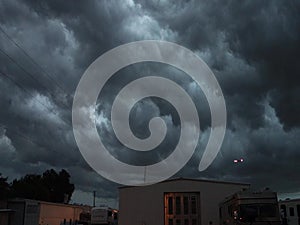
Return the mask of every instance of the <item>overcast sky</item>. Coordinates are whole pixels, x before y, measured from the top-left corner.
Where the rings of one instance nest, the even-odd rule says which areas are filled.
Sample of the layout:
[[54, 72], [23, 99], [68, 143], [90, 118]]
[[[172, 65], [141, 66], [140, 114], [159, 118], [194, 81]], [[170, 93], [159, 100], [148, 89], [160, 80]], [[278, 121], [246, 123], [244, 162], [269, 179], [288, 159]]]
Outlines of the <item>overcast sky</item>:
[[[214, 73], [223, 91], [227, 107], [228, 121], [225, 138], [221, 150], [213, 164], [205, 172], [198, 172], [197, 168], [210, 131], [210, 113], [200, 88], [180, 71], [170, 67], [153, 63], [135, 65], [118, 72], [109, 81], [98, 98], [98, 130], [101, 137], [115, 156], [126, 162], [139, 164], [148, 163], [145, 157], [125, 151], [112, 133], [109, 112], [113, 99], [122, 87], [139, 76], [158, 75], [166, 76], [181, 85], [197, 103], [201, 126], [201, 137], [195, 153], [190, 161], [176, 176], [244, 182], [249, 183], [258, 188], [269, 187], [280, 193], [282, 197], [300, 195], [300, 62], [300, 1], [262, 0], [232, 1], [211, 0], [203, 1], [148, 0], [100, 1], [27, 1], [1, 0], [0, 5], [0, 83], [0, 173], [12, 179], [30, 173], [41, 173], [47, 169], [54, 168], [58, 170], [63, 168], [70, 172], [76, 191], [71, 201], [75, 202], [92, 203], [92, 191], [97, 189], [97, 202], [117, 206], [118, 184], [108, 181], [93, 171], [83, 159], [77, 147], [73, 134], [71, 122], [71, 111], [73, 96], [77, 85], [83, 73], [96, 58], [110, 49], [129, 42], [150, 39], [172, 41], [190, 49], [207, 63]], [[166, 157], [177, 143], [180, 133], [178, 115], [168, 103], [160, 99], [148, 98], [136, 105], [131, 112], [131, 126], [135, 135], [142, 138], [149, 136], [148, 123], [152, 116], [160, 115], [166, 122], [169, 132], [161, 146], [148, 159], [154, 162]], [[233, 164], [234, 158], [245, 158], [244, 164]]]

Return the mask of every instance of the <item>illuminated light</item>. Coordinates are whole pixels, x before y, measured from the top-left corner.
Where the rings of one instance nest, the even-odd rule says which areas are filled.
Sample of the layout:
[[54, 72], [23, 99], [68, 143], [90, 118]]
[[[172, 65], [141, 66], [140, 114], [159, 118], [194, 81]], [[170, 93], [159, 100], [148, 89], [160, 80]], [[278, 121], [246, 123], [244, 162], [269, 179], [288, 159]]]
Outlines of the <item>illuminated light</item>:
[[243, 162], [245, 160], [242, 158], [241, 157], [240, 162]]
[[237, 161], [235, 158], [234, 163], [238, 163], [238, 159]]

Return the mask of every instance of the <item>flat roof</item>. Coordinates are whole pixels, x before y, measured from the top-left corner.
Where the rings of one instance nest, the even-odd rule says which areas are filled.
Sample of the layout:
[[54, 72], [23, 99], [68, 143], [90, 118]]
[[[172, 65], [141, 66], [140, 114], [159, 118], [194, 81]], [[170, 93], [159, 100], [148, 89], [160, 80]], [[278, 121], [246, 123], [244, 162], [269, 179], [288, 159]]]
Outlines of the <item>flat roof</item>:
[[[173, 178], [162, 181], [157, 183], [157, 184], [170, 182], [183, 181], [187, 181], [202, 182], [213, 183], [224, 184], [237, 185], [241, 186], [241, 185], [245, 186], [249, 186], [251, 185], [247, 183], [243, 183], [228, 181], [223, 181], [213, 180], [205, 179], [187, 178], [180, 177], [176, 178]], [[144, 187], [142, 186], [120, 186], [119, 189], [127, 188], [140, 187]]]
[[21, 201], [21, 203], [26, 202], [30, 203], [43, 204], [59, 206], [71, 207], [75, 208], [73, 207], [79, 208], [88, 207], [92, 207], [88, 205], [71, 204], [60, 203], [50, 202], [39, 200], [32, 199], [20, 198], [16, 198], [14, 199], [10, 199], [6, 202], [16, 202], [20, 203]]
[[288, 199], [280, 200], [277, 202], [281, 203], [292, 202], [300, 202], [300, 198], [297, 198], [293, 199]]
[[11, 209], [0, 209], [0, 213], [14, 213], [15, 211]]

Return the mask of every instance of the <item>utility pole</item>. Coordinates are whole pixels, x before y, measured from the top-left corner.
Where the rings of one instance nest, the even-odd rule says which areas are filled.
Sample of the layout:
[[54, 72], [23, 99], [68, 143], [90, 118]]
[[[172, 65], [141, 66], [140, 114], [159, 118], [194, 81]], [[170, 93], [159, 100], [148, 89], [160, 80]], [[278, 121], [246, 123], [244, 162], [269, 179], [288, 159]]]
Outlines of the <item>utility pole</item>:
[[96, 193], [96, 191], [93, 191], [93, 207], [95, 207]]

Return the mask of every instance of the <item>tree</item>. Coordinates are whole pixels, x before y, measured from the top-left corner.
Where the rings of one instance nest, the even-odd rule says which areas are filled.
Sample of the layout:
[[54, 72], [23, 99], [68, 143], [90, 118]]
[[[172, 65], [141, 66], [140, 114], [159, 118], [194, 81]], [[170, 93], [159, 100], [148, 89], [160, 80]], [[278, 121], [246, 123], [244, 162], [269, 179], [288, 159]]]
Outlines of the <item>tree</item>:
[[26, 198], [30, 199], [45, 200], [45, 201], [49, 198], [49, 194], [47, 188], [42, 183], [42, 179], [40, 175], [30, 174], [28, 174], [18, 180], [17, 179], [13, 180], [11, 187], [11, 192], [13, 197]]
[[58, 174], [52, 169], [53, 170], [48, 170], [44, 173], [43, 174], [43, 180], [44, 184], [48, 187], [51, 201], [56, 202], [69, 202], [74, 191], [74, 184], [70, 184], [70, 176], [68, 172], [66, 170], [62, 169]]
[[15, 197], [27, 198], [39, 200], [55, 202], [60, 203], [67, 203], [69, 202], [74, 191], [74, 184], [70, 184], [70, 174], [65, 170], [61, 170], [58, 174], [55, 170], [51, 169], [44, 172], [43, 175], [37, 175], [33, 174], [24, 176], [18, 180], [14, 180], [11, 185], [12, 195]]
[[7, 199], [8, 197], [10, 188], [8, 183], [7, 182], [8, 177], [7, 179], [7, 177], [3, 177], [1, 173], [0, 174], [0, 200]]
[[64, 201], [69, 202], [73, 193], [75, 188], [74, 184], [71, 184], [70, 181], [70, 176], [68, 172], [66, 170], [62, 169], [59, 173], [59, 181], [58, 185], [60, 189], [64, 194]]

